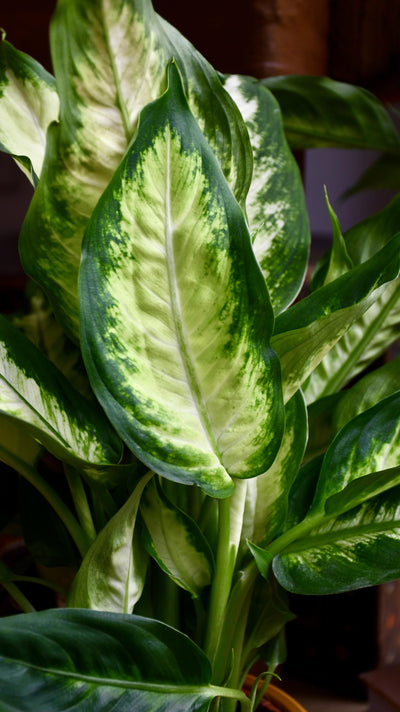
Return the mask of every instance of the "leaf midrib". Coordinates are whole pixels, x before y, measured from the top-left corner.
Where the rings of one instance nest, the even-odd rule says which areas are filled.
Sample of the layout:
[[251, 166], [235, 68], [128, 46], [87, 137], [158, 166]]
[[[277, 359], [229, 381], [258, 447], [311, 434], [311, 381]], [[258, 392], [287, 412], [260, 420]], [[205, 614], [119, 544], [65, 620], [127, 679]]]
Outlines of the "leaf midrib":
[[171, 149], [171, 134], [166, 132], [166, 159], [165, 206], [165, 238], [167, 261], [167, 268], [173, 320], [181, 359], [191, 396], [205, 434], [212, 450], [222, 463], [222, 457], [216, 439], [214, 435], [211, 422], [204, 404], [205, 400], [201, 388], [190, 354], [190, 349], [184, 329], [178, 284], [175, 266], [173, 245], [174, 231], [170, 207], [171, 203], [171, 178], [170, 171], [171, 159], [170, 155]]
[[[26, 405], [27, 409], [35, 414], [39, 420], [51, 434], [69, 450], [71, 449], [70, 445], [62, 436], [45, 418], [7, 379], [0, 373], [0, 381], [2, 381], [15, 393], [18, 398], [22, 403]], [[2, 410], [1, 412], [5, 415], [11, 417], [17, 417], [9, 412]]]
[[290, 544], [287, 548], [280, 550], [279, 555], [283, 555], [295, 553], [300, 553], [323, 546], [330, 543], [335, 543], [342, 540], [343, 541], [359, 536], [377, 533], [384, 533], [393, 529], [400, 528], [400, 519], [388, 522], [376, 522], [348, 527], [341, 529], [334, 529], [329, 532], [313, 535], [310, 531], [310, 534]]
[[17, 659], [7, 655], [0, 657], [8, 664], [13, 663], [17, 665], [21, 665], [27, 668], [41, 672], [44, 674], [51, 674], [59, 677], [77, 680], [93, 684], [98, 684], [103, 686], [107, 686], [141, 690], [149, 692], [178, 694], [199, 694], [199, 690], [203, 690], [205, 693], [214, 695], [218, 687], [209, 686], [205, 686], [203, 682], [198, 685], [189, 685], [168, 683], [146, 682], [103, 677], [71, 671], [66, 671], [51, 667], [35, 665], [22, 659]]

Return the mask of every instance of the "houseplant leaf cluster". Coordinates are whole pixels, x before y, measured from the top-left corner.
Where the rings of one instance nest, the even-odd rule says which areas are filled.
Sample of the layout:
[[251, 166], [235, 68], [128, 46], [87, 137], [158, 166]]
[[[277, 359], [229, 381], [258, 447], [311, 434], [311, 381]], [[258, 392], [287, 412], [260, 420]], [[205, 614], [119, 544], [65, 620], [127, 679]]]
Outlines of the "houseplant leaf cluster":
[[[183, 710], [251, 710], [255, 702], [240, 691], [245, 674], [260, 657], [272, 672], [281, 655], [284, 626], [292, 618], [285, 591], [311, 594], [334, 593], [399, 578], [400, 461], [398, 360], [373, 367], [399, 335], [400, 209], [398, 199], [344, 235], [331, 205], [332, 246], [315, 271], [309, 292], [304, 288], [310, 241], [301, 177], [291, 149], [329, 145], [374, 148], [397, 158], [400, 142], [384, 107], [368, 92], [323, 78], [290, 77], [268, 80], [218, 74], [178, 31], [156, 14], [149, 0], [58, 0], [49, 33], [55, 77], [3, 39], [0, 48], [0, 142], [31, 180], [35, 191], [19, 237], [23, 268], [40, 291], [31, 314], [0, 320], [0, 458], [20, 475], [21, 503], [19, 521], [37, 562], [71, 566], [65, 609], [34, 611], [18, 588], [20, 577], [6, 566], [0, 570], [1, 583], [27, 613], [0, 620], [0, 679], [4, 704], [11, 708], [57, 710], [69, 708]], [[34, 488], [37, 523], [25, 503]], [[47, 338], [37, 339], [39, 318]]]

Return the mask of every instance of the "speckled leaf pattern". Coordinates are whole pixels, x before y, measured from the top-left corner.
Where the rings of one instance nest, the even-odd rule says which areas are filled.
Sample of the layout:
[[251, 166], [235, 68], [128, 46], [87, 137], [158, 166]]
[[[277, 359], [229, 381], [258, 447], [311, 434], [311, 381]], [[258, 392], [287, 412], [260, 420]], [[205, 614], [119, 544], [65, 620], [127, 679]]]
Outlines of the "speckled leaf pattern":
[[171, 65], [169, 91], [143, 112], [137, 138], [96, 208], [85, 237], [80, 278], [80, 291], [83, 352], [91, 383], [106, 412], [125, 442], [147, 465], [166, 477], [188, 483], [198, 483], [207, 493], [225, 497], [233, 488], [231, 477], [252, 477], [269, 468], [279, 447], [283, 428], [283, 412], [278, 361], [269, 344], [273, 318], [266, 285], [253, 253], [245, 220], [211, 151], [188, 108], [176, 67]]
[[190, 104], [223, 167], [225, 173], [239, 200], [243, 203], [250, 183], [251, 151], [247, 132], [236, 106], [222, 86], [216, 73], [194, 48], [176, 30], [154, 13], [150, 0], [59, 0], [51, 26], [51, 49], [60, 101], [60, 124], [53, 127], [49, 136], [43, 173], [21, 233], [20, 250], [24, 268], [45, 290], [70, 336], [77, 340], [79, 336], [77, 281], [82, 237], [89, 218], [101, 194], [111, 178], [135, 134], [141, 109], [148, 103], [160, 96], [166, 87], [166, 67], [172, 55], [182, 68]]
[[46, 132], [50, 123], [57, 120], [59, 111], [59, 102], [54, 79], [41, 65], [27, 55], [17, 50], [5, 40], [0, 38], [0, 149], [12, 155], [20, 167], [33, 184], [40, 175], [46, 148]]
[[162, 490], [153, 480], [146, 488], [141, 505], [140, 510], [145, 526], [145, 544], [148, 551], [173, 581], [196, 597], [206, 585], [210, 585], [213, 566], [213, 560], [212, 553], [207, 542], [195, 521], [172, 504], [166, 497]]
[[313, 502], [303, 524], [310, 525], [309, 530], [301, 532], [299, 539], [288, 546], [273, 564], [281, 585], [299, 593], [328, 593], [381, 583], [399, 577], [400, 525], [400, 396], [398, 391], [358, 416], [341, 430], [328, 449], [323, 461]]
[[246, 202], [246, 210], [253, 242], [253, 249], [266, 279], [274, 311], [277, 315], [286, 308], [296, 297], [303, 282], [307, 265], [310, 237], [303, 187], [299, 169], [285, 138], [279, 106], [271, 93], [256, 80], [245, 76], [233, 75], [226, 78], [224, 85], [238, 105], [248, 129], [254, 157], [252, 180]]
[[32, 437], [43, 445], [55, 455], [78, 465], [117, 463], [120, 459], [122, 447], [119, 439], [99, 408], [86, 401], [80, 394], [73, 389], [63, 375], [40, 353], [38, 349], [10, 324], [5, 318], [0, 317], [0, 413], [11, 422], [11, 427], [18, 426], [27, 433], [28, 443]]
[[400, 393], [398, 392], [386, 398], [351, 421], [341, 430], [328, 449], [323, 462], [314, 501], [311, 508], [311, 512], [322, 511], [328, 498], [338, 493], [353, 480], [375, 472], [399, 466], [400, 462]]
[[282, 586], [289, 590], [297, 593], [322, 595], [342, 592], [366, 586], [376, 585], [400, 578], [400, 486], [396, 486], [389, 492], [385, 492], [339, 516], [327, 520], [314, 528], [304, 537], [287, 547], [284, 552], [275, 558], [273, 564], [274, 572]]
[[206, 656], [187, 636], [160, 622], [130, 615], [120, 615], [87, 610], [60, 609], [4, 618], [0, 622], [0, 683], [3, 709], [31, 712], [33, 699], [37, 709], [56, 712], [73, 708], [77, 712], [86, 712], [90, 709], [96, 710], [164, 712], [207, 712], [215, 696], [229, 697], [243, 701], [247, 699], [242, 691], [211, 686], [211, 668]]
[[397, 235], [384, 247], [370, 259], [306, 297], [300, 302], [293, 305], [276, 319], [274, 336], [271, 342], [280, 357], [285, 400], [289, 399], [317, 367], [324, 357], [346, 333], [353, 323], [360, 319], [388, 289], [392, 288], [391, 282], [397, 278], [399, 270], [400, 248], [400, 235]]
[[86, 555], [71, 587], [68, 598], [68, 607], [85, 608], [120, 613], [132, 613], [135, 604], [140, 597], [143, 590], [146, 575], [148, 558], [135, 531], [137, 515], [144, 489], [153, 475], [151, 471], [142, 478], [123, 506], [110, 520], [98, 535]]

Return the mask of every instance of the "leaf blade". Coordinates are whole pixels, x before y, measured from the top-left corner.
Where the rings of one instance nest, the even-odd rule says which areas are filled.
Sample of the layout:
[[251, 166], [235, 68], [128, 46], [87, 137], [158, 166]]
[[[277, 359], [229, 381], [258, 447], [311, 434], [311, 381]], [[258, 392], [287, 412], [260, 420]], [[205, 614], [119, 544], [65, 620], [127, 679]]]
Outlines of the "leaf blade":
[[302, 285], [307, 267], [310, 237], [301, 176], [296, 162], [286, 142], [279, 107], [273, 96], [256, 79], [232, 74], [225, 79], [224, 85], [230, 93], [240, 109], [248, 129], [254, 157], [253, 174], [246, 202], [246, 210], [253, 241], [253, 248], [266, 280], [275, 314], [282, 312], [296, 297]]
[[238, 690], [218, 688], [210, 685], [211, 672], [209, 662], [200, 649], [185, 636], [166, 625], [141, 617], [72, 609], [58, 610], [1, 619], [0, 625], [0, 675], [3, 702], [24, 712], [32, 709], [32, 698], [36, 705], [50, 712], [55, 712], [73, 706], [79, 712], [87, 710], [89, 704], [97, 709], [123, 705], [135, 709], [168, 710], [173, 711], [177, 706], [184, 712], [207, 712], [213, 698], [220, 695], [245, 700], [245, 695]]
[[91, 404], [71, 387], [63, 375], [41, 354], [39, 350], [4, 318], [0, 316], [0, 348], [1, 352], [0, 387], [0, 412], [10, 423], [10, 427], [21, 429], [50, 450], [54, 455], [75, 463], [90, 465], [117, 463], [120, 459], [122, 446], [120, 440], [109, 426], [101, 411]]
[[[170, 89], [144, 111], [137, 138], [95, 211], [86, 235], [80, 278], [82, 349], [93, 387], [105, 410], [126, 443], [148, 466], [166, 477], [199, 484], [215, 496], [224, 496], [233, 488], [230, 476], [247, 477], [260, 473], [274, 457], [279, 444], [283, 419], [278, 362], [268, 343], [273, 317], [264, 280], [253, 255], [245, 221], [212, 154], [187, 107], [176, 68], [172, 64]], [[113, 207], [113, 225], [108, 222], [109, 206]], [[119, 221], [115, 221], [115, 208], [118, 204]], [[109, 328], [104, 332], [104, 318]]]
[[40, 176], [46, 147], [46, 134], [48, 126], [58, 118], [59, 102], [54, 79], [41, 65], [27, 55], [17, 50], [3, 38], [0, 38], [0, 149], [11, 154], [33, 185]]

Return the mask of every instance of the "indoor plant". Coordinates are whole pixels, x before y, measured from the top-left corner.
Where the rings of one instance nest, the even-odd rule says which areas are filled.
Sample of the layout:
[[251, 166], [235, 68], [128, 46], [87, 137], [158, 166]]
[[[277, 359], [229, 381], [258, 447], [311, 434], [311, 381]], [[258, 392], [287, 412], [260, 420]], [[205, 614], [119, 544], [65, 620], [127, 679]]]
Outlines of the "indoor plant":
[[[398, 332], [399, 269], [398, 200], [343, 236], [332, 208], [333, 247], [314, 275], [311, 294], [295, 304], [308, 264], [309, 238], [300, 175], [285, 139], [275, 93], [284, 112], [285, 128], [293, 146], [330, 144], [374, 146], [398, 156], [400, 143], [384, 108], [369, 94], [325, 80], [290, 78], [261, 83], [247, 77], [219, 77], [178, 32], [154, 13], [149, 0], [59, 0], [50, 31], [55, 80], [33, 61], [2, 40], [0, 141], [35, 184], [35, 193], [21, 233], [20, 252], [25, 271], [42, 288], [55, 315], [40, 303], [33, 314], [14, 321], [1, 319], [1, 457], [43, 496], [20, 509], [22, 525], [50, 549], [45, 500], [59, 516], [49, 535], [66, 527], [69, 542], [57, 548], [57, 563], [76, 563], [78, 571], [67, 596], [67, 608], [28, 613], [0, 620], [1, 692], [4, 709], [81, 709], [206, 710], [212, 704], [224, 711], [255, 706], [241, 691], [242, 676], [260, 656], [272, 672], [281, 655], [283, 626], [291, 617], [283, 590], [330, 594], [399, 577], [397, 515], [400, 500], [398, 359], [372, 371], [349, 389], [341, 390], [396, 339]], [[28, 340], [44, 317], [61, 350], [44, 338], [39, 349]], [[3, 566], [2, 583], [29, 610], [12, 571]], [[45, 450], [65, 466], [51, 481], [42, 461]], [[335, 113], [314, 113], [322, 105]]]

